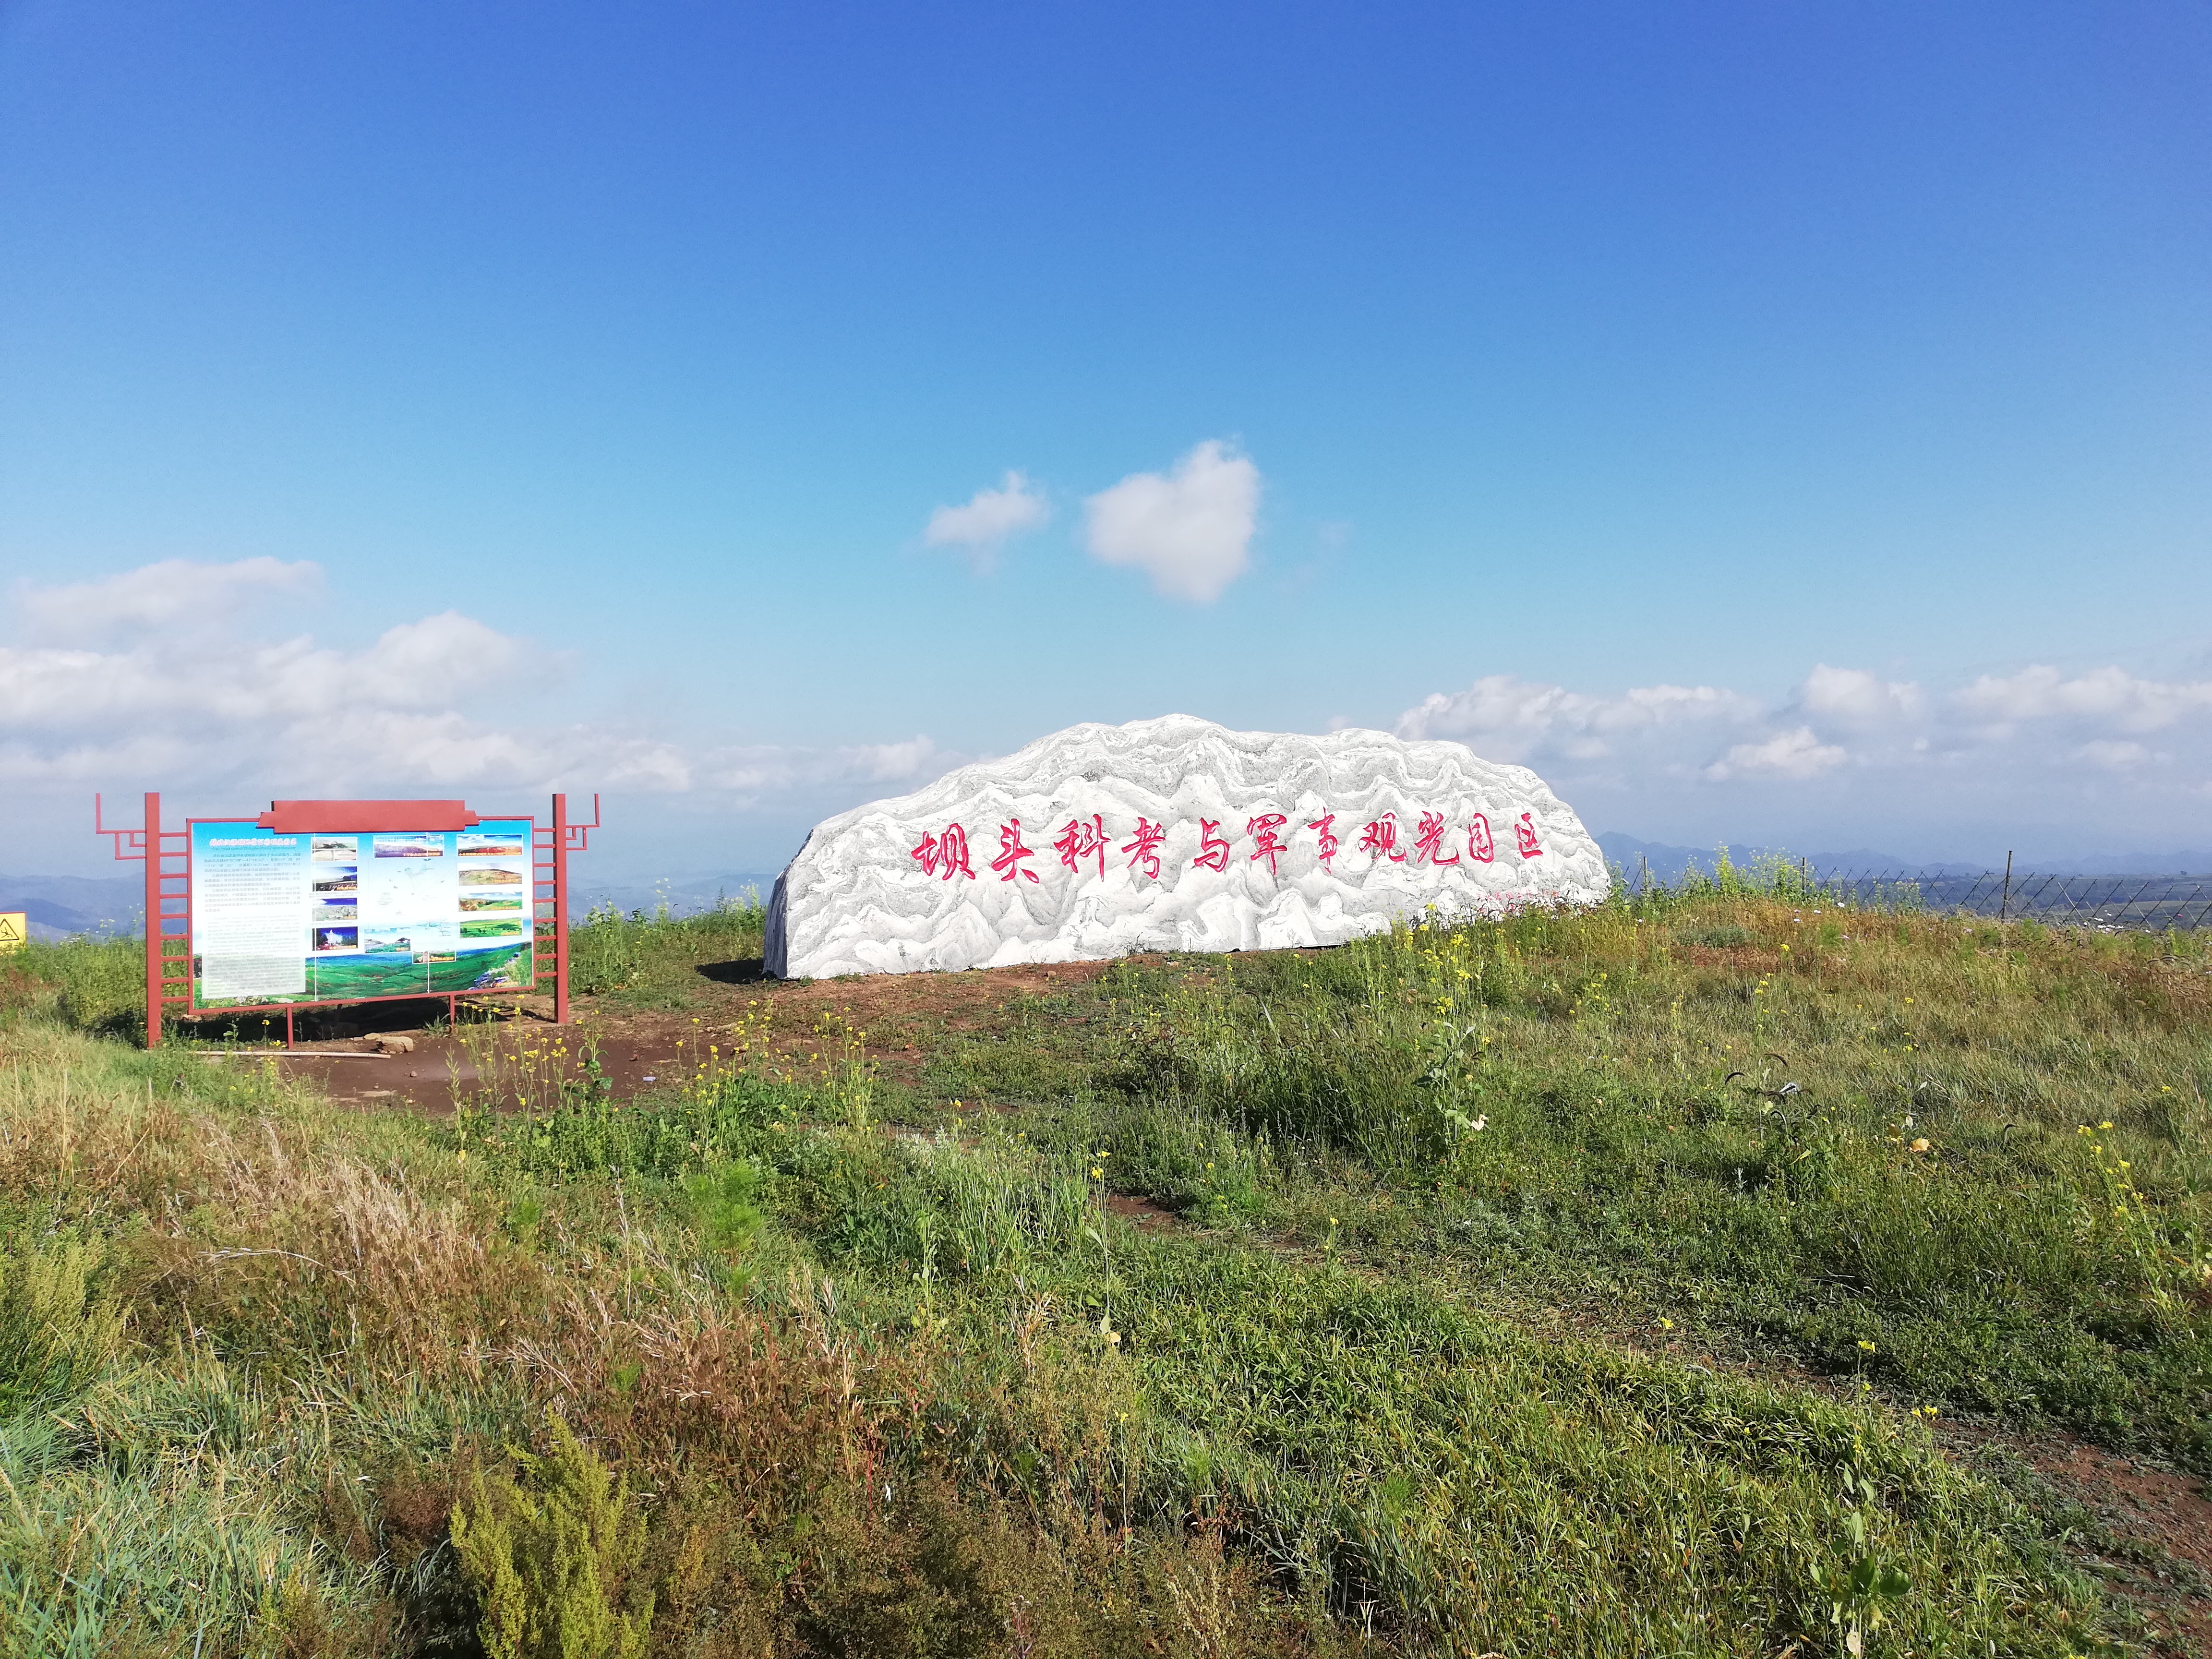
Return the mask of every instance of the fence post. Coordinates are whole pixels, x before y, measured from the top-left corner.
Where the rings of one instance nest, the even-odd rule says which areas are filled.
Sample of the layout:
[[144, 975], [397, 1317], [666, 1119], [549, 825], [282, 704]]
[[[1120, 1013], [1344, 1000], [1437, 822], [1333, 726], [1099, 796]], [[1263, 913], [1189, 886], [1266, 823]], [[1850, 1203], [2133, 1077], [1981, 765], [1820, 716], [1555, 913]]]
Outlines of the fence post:
[[566, 793], [556, 793], [552, 797], [553, 907], [555, 968], [555, 1024], [567, 1024], [569, 1016], [568, 852], [568, 807]]
[[161, 1042], [163, 963], [161, 955], [161, 794], [150, 792], [144, 794], [143, 816], [145, 848], [144, 889], [145, 979], [146, 982], [145, 1045], [149, 1050], [157, 1048]]
[[2003, 879], [2002, 895], [2001, 899], [2000, 919], [2001, 924], [2008, 919], [2010, 881], [2014, 852], [2008, 848]]

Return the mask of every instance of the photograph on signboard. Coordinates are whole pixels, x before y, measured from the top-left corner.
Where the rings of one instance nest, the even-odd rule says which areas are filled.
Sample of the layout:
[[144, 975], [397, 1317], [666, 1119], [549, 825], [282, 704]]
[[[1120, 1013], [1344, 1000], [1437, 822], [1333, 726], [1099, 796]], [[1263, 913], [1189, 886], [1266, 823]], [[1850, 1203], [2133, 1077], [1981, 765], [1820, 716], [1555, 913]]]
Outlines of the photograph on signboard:
[[527, 855], [527, 847], [521, 836], [504, 834], [489, 834], [480, 832], [461, 834], [458, 839], [458, 855], [462, 858], [480, 858], [493, 857], [520, 860]]
[[358, 857], [358, 836], [321, 836], [311, 838], [311, 858], [313, 861], [354, 864]]
[[426, 834], [392, 835], [378, 834], [372, 838], [376, 859], [441, 859], [447, 852], [447, 836], [441, 834]]

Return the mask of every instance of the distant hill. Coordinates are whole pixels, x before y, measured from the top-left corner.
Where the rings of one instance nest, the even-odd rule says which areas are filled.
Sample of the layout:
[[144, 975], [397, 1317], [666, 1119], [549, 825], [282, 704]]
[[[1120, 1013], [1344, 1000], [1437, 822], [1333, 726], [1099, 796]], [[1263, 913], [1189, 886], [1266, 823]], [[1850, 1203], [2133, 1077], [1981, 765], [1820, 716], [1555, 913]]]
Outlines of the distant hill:
[[[1773, 856], [1808, 862], [1815, 872], [1844, 871], [1895, 872], [1924, 875], [1977, 873], [1982, 866], [1974, 865], [1926, 863], [1872, 849], [1861, 848], [1836, 853], [1804, 853], [1794, 848], [1768, 848], [1753, 845], [1729, 843], [1727, 855], [1740, 868]], [[1710, 872], [1717, 862], [1718, 848], [1712, 847], [1696, 848], [1645, 842], [1616, 832], [1605, 832], [1595, 836], [1605, 855], [1633, 881], [1647, 864], [1653, 879], [1668, 884], [1678, 881], [1691, 866]]]
[[579, 918], [594, 907], [610, 904], [624, 912], [642, 911], [650, 914], [665, 902], [673, 914], [684, 916], [710, 908], [721, 898], [741, 900], [750, 891], [765, 905], [770, 896], [776, 878], [774, 873], [730, 872], [675, 878], [647, 885], [577, 883], [572, 914]]
[[102, 878], [0, 875], [0, 911], [23, 911], [33, 939], [52, 940], [79, 934], [130, 933], [137, 931], [143, 892], [143, 878], [136, 876]]
[[2014, 868], [2031, 867], [2038, 872], [2124, 875], [2212, 875], [2212, 850], [2201, 849], [2154, 854], [2101, 856], [2093, 860], [2039, 860], [2029, 866], [2024, 861]]
[[[1807, 861], [1816, 874], [1844, 873], [1914, 877], [1966, 877], [2002, 870], [2002, 860], [1992, 863], [1917, 860], [1867, 847], [1824, 853], [1729, 844], [1729, 860], [1741, 867], [1772, 854]], [[2212, 878], [2212, 852], [2202, 850], [2158, 854], [2101, 855], [2093, 858], [2021, 857], [2014, 862], [2015, 878], [2029, 874], [2081, 875], [2173, 875], [2201, 873]], [[1692, 864], [1711, 872], [1717, 860], [1717, 848], [1694, 848], [1645, 842], [1614, 831], [1595, 836], [1605, 855], [1634, 879], [1646, 859], [1654, 880], [1672, 884]]]

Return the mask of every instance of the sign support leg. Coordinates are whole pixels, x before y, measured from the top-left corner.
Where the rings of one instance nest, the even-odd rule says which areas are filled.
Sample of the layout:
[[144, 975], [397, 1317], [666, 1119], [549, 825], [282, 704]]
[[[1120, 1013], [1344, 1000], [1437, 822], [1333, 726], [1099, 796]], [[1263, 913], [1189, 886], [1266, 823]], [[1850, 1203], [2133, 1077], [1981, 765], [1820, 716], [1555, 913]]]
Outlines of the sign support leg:
[[569, 1021], [568, 851], [568, 803], [565, 793], [552, 795], [553, 923], [555, 962], [555, 1023], [567, 1024]]
[[145, 1047], [150, 1051], [159, 1046], [161, 1037], [162, 976], [163, 973], [161, 864], [161, 794], [150, 792], [143, 796], [144, 872], [143, 913], [146, 963]]

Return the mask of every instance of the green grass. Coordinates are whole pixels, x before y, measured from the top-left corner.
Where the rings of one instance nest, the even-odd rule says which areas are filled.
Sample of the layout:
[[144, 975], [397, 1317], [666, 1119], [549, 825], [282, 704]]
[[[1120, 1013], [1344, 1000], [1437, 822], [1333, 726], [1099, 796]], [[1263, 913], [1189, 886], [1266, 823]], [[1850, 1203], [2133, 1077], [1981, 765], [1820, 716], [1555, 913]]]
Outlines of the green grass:
[[[2070, 1517], [2006, 1466], [1945, 1452], [1929, 1408], [2075, 1432], [2207, 1467], [2207, 962], [2197, 940], [2089, 937], [1833, 910], [1719, 883], [1646, 904], [1379, 939], [1322, 953], [1147, 961], [1002, 1010], [923, 1055], [914, 1129], [879, 1127], [874, 1082], [842, 1051], [813, 1067], [713, 1073], [632, 1103], [572, 1091], [550, 1115], [333, 1115], [275, 1073], [234, 1073], [93, 1036], [103, 957], [50, 955], [0, 1006], [0, 1652], [470, 1652], [478, 1628], [568, 1652], [994, 1654], [2086, 1654], [2136, 1628], [2069, 1553]], [[686, 1006], [720, 990], [701, 969], [758, 954], [757, 908], [690, 918], [595, 916], [575, 937], [606, 1007]], [[1141, 1233], [1106, 1210], [1111, 1194], [1151, 1197], [1190, 1224]]]
[[757, 895], [749, 892], [741, 898], [725, 898], [704, 910], [678, 918], [664, 904], [655, 910], [623, 913], [609, 905], [593, 910], [570, 930], [570, 984], [575, 994], [608, 996], [617, 1006], [672, 1008], [693, 1006], [714, 985], [699, 972], [703, 968], [758, 970], [766, 914]]
[[[1869, 1376], [1929, 1403], [2058, 1420], [2112, 1443], [2145, 1447], [2212, 1470], [2212, 1129], [2208, 964], [2200, 941], [1983, 930], [1936, 919], [1851, 917], [1726, 898], [1443, 933], [1391, 935], [1316, 957], [1278, 956], [1181, 976], [1127, 998], [1144, 1033], [1129, 1045], [1134, 1076], [1068, 1112], [1062, 1131], [1111, 1152], [1116, 1183], [1182, 1208], [1240, 1211], [1281, 1237], [1352, 1248], [1392, 1267], [1473, 1280], [1497, 1306], [1573, 1297], [1787, 1350], [1828, 1370]], [[1720, 904], [1743, 941], [1708, 946]]]
[[59, 941], [33, 940], [0, 960], [0, 1004], [32, 1007], [83, 1030], [143, 1037], [145, 977], [144, 945], [139, 939], [78, 937]]

